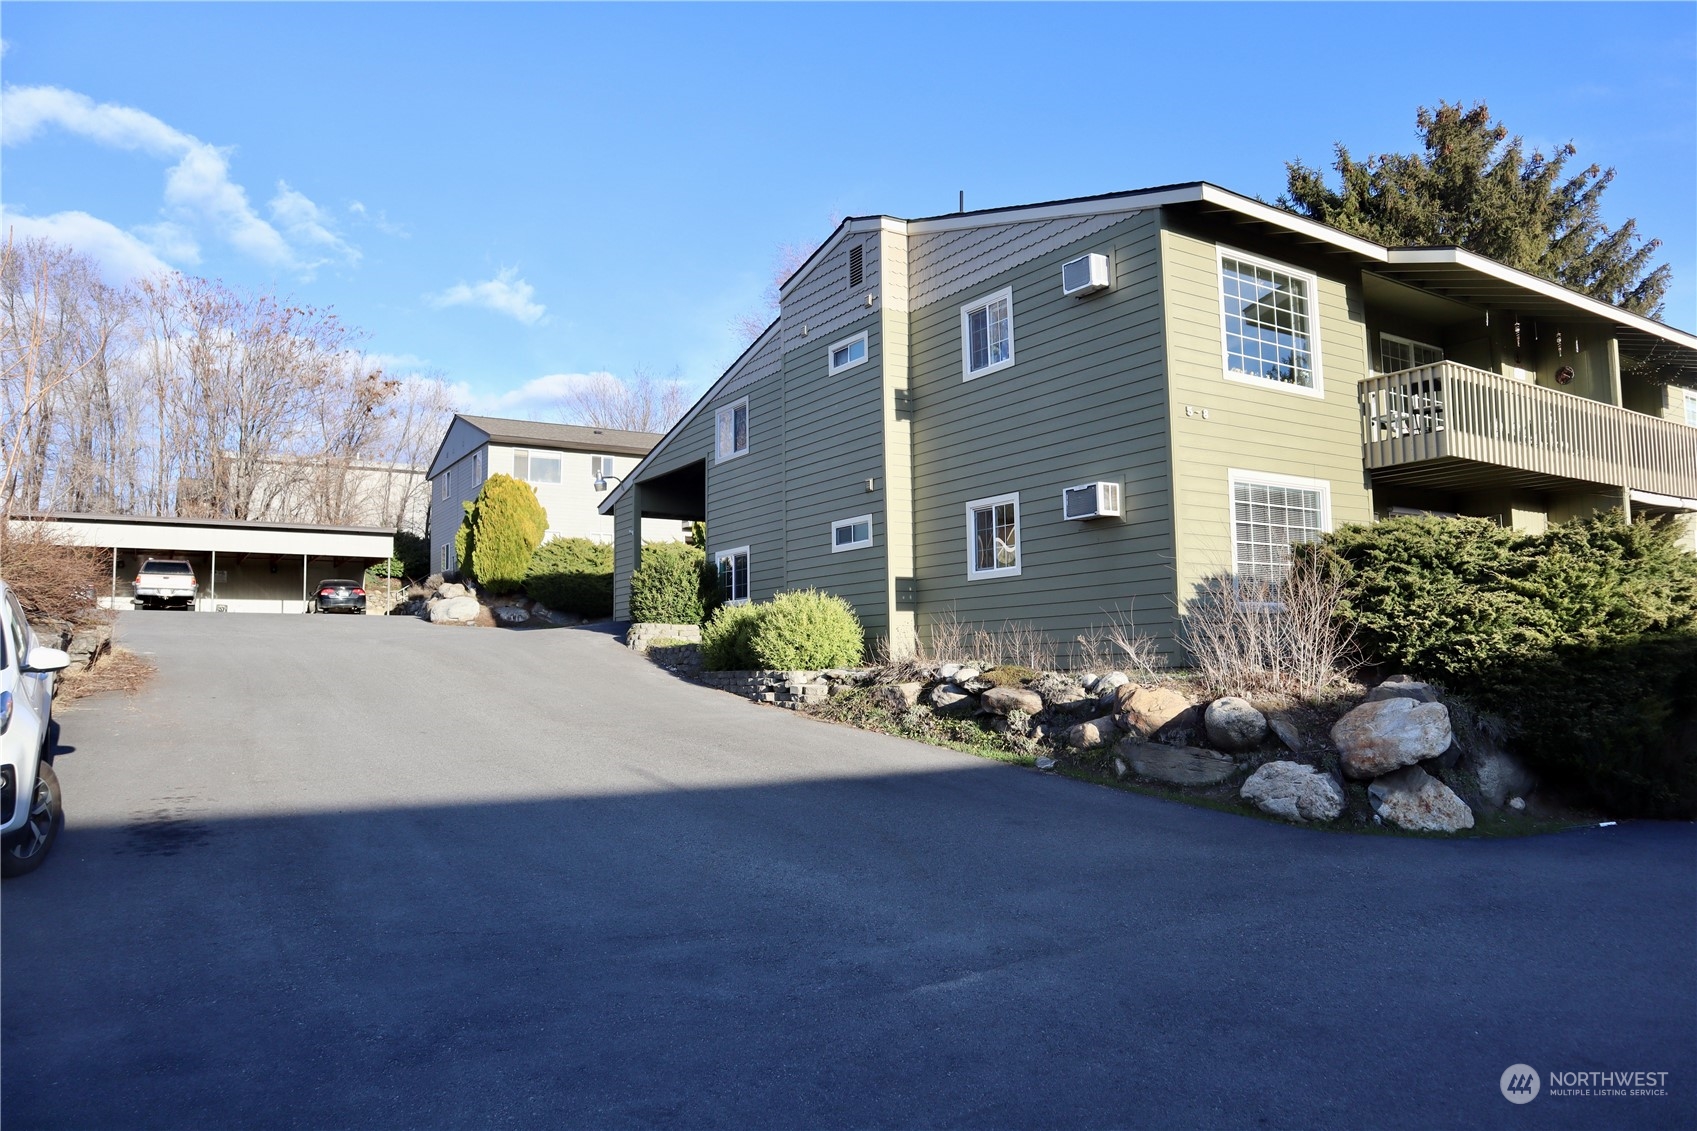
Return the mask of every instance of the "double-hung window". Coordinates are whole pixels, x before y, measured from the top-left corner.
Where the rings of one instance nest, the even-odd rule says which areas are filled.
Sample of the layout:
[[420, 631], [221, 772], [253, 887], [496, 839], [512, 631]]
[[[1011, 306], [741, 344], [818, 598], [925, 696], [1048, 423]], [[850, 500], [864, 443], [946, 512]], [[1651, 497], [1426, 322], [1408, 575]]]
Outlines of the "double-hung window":
[[748, 603], [749, 598], [749, 547], [745, 546], [735, 549], [719, 551], [716, 556], [719, 584], [726, 602], [732, 604]]
[[592, 455], [592, 478], [599, 481], [614, 476], [614, 457], [606, 455]]
[[869, 514], [833, 522], [831, 549], [833, 553], [869, 547], [873, 545], [872, 516]]
[[1014, 363], [1012, 298], [1011, 286], [977, 302], [961, 307], [963, 363], [963, 380], [970, 380]]
[[976, 579], [1018, 575], [1021, 571], [1019, 537], [1019, 495], [1014, 493], [970, 502], [966, 505], [968, 549], [968, 578]]
[[1330, 527], [1329, 486], [1325, 481], [1233, 470], [1229, 474], [1233, 518], [1232, 537], [1234, 573], [1239, 583], [1249, 582], [1276, 587], [1288, 573], [1292, 544], [1317, 541]]
[[833, 375], [863, 363], [867, 356], [867, 333], [863, 332], [853, 337], [834, 344], [828, 350], [828, 375]]
[[749, 413], [748, 398], [744, 397], [738, 401], [718, 409], [716, 415], [716, 460], [722, 462], [746, 454], [749, 449]]
[[1224, 363], [1228, 380], [1273, 386], [1312, 396], [1321, 396], [1319, 343], [1314, 310], [1315, 281], [1314, 276], [1222, 248], [1219, 253]]
[[513, 458], [514, 478], [534, 484], [560, 484], [562, 457], [523, 449], [515, 449]]
[[1439, 363], [1445, 358], [1441, 348], [1386, 333], [1380, 333], [1380, 373], [1393, 373]]
[[1697, 427], [1697, 392], [1683, 391], [1683, 420], [1688, 426]]

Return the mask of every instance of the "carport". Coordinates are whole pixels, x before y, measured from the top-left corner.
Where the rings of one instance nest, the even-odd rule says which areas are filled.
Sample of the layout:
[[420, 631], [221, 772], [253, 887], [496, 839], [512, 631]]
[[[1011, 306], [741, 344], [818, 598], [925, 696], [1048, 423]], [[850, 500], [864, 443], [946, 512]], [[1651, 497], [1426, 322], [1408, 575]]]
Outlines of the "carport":
[[77, 515], [21, 515], [12, 520], [47, 522], [72, 541], [109, 550], [111, 557], [110, 591], [99, 599], [102, 607], [131, 608], [131, 584], [140, 565], [150, 556], [189, 560], [200, 583], [199, 611], [290, 613], [305, 612], [309, 588], [325, 578], [361, 578], [366, 568], [393, 556], [393, 532], [384, 529], [202, 518]]

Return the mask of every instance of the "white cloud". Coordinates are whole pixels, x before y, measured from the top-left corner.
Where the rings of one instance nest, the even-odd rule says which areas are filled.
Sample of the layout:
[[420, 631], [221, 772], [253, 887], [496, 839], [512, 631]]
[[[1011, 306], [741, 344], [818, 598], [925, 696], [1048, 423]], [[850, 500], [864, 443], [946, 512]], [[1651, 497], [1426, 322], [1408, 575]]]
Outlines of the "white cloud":
[[43, 238], [72, 248], [89, 256], [101, 264], [109, 282], [117, 284], [135, 278], [170, 272], [173, 268], [160, 257], [149, 243], [103, 220], [84, 212], [70, 211], [44, 216], [30, 216], [5, 207], [0, 213], [0, 224], [20, 241], [32, 238]]
[[[0, 94], [0, 145], [23, 145], [55, 127], [108, 148], [143, 152], [163, 160], [175, 160], [165, 176], [163, 223], [134, 229], [133, 238], [180, 262], [198, 262], [199, 250], [193, 232], [203, 229], [259, 262], [307, 275], [333, 259], [355, 264], [360, 253], [333, 231], [325, 214], [308, 198], [281, 181], [270, 205], [272, 218], [281, 230], [256, 212], [244, 188], [230, 179], [229, 148], [215, 147], [169, 125], [145, 111], [110, 103], [97, 104], [85, 95], [55, 87], [7, 87]], [[78, 245], [78, 249], [95, 255], [90, 247]]]
[[378, 352], [368, 352], [363, 355], [367, 364], [382, 369], [388, 374], [406, 373], [414, 374], [429, 367], [428, 360], [409, 353], [393, 354]]
[[475, 390], [465, 382], [456, 382], [447, 387], [459, 411], [488, 415], [530, 417], [555, 415], [559, 403], [564, 396], [588, 383], [607, 378], [611, 374], [601, 373], [568, 373], [550, 374], [535, 378], [515, 389], [502, 392]]
[[411, 232], [403, 225], [389, 220], [385, 210], [380, 209], [373, 215], [362, 201], [354, 200], [349, 205], [347, 210], [362, 222], [370, 222], [383, 234], [398, 238], [406, 239], [411, 238]]
[[533, 301], [534, 289], [530, 284], [518, 277], [516, 269], [507, 268], [500, 271], [495, 278], [469, 285], [461, 282], [434, 296], [427, 296], [427, 300], [438, 308], [463, 305], [483, 307], [509, 316], [527, 325], [536, 323], [546, 312], [546, 306]]

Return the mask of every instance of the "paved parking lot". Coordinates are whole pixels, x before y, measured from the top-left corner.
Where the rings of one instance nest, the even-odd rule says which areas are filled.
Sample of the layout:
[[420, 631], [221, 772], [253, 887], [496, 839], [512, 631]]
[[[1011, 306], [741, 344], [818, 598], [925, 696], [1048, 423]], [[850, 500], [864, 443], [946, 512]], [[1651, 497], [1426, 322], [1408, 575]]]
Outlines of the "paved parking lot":
[[[3, 1103], [7, 1127], [722, 1127], [929, 1126], [1344, 1127], [1697, 1126], [1697, 831], [1644, 823], [1527, 840], [1444, 842], [1330, 834], [1221, 815], [816, 723], [676, 681], [592, 630], [447, 630], [396, 618], [125, 614], [119, 634], [160, 669], [143, 695], [82, 703], [62, 714], [67, 828], [47, 866], [3, 889]], [[1548, 1071], [1666, 1071], [1666, 1097], [1540, 1097], [1522, 1108], [1504, 1101], [1498, 1078], [1516, 1062]]]

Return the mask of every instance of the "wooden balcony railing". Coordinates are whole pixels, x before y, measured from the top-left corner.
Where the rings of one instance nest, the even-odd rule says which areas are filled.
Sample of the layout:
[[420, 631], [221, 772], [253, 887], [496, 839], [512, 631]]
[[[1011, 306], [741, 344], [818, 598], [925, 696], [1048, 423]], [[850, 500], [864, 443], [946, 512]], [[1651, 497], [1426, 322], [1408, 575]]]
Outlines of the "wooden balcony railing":
[[1514, 469], [1523, 472], [1688, 498], [1697, 497], [1697, 430], [1688, 426], [1449, 362], [1364, 379], [1359, 385], [1365, 462], [1369, 470], [1397, 468], [1430, 461], [1462, 460]]

